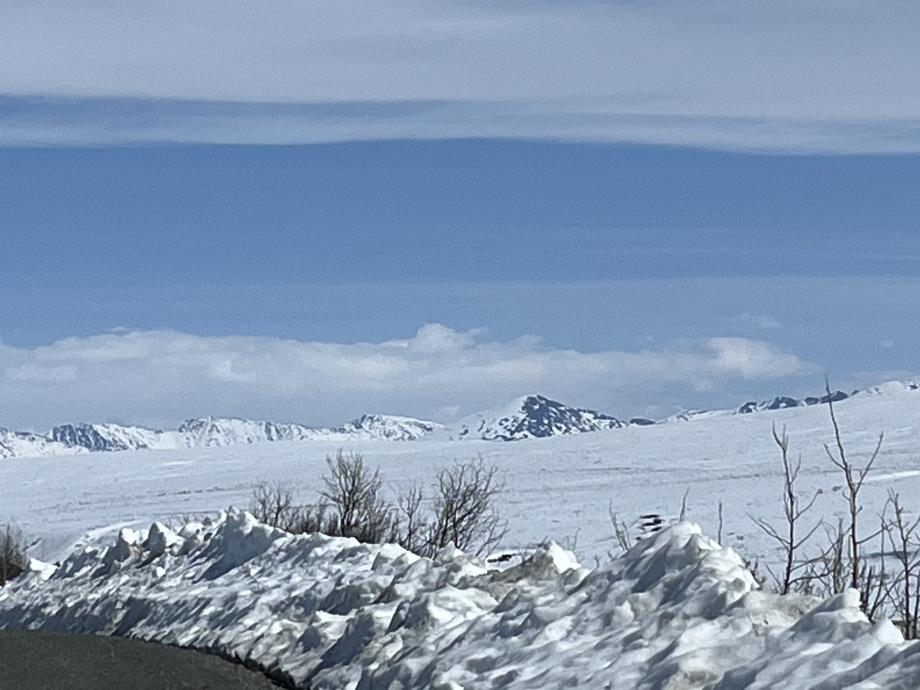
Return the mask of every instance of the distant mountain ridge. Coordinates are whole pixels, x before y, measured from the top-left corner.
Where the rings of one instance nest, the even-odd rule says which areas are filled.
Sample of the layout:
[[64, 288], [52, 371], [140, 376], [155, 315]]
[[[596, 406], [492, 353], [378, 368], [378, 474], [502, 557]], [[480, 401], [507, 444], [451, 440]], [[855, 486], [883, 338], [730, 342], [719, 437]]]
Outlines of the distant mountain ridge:
[[226, 417], [186, 418], [175, 431], [116, 424], [67, 424], [56, 426], [47, 434], [0, 429], [0, 458], [39, 456], [73, 455], [91, 452], [113, 452], [148, 449], [153, 450], [205, 447], [226, 447], [235, 445], [284, 441], [309, 441], [347, 444], [360, 441], [412, 441], [427, 438], [458, 441], [462, 440], [513, 441], [583, 433], [725, 416], [749, 414], [844, 401], [855, 396], [873, 396], [920, 390], [920, 384], [910, 381], [893, 381], [850, 393], [837, 391], [822, 396], [799, 398], [780, 396], [764, 401], [749, 401], [736, 408], [719, 410], [688, 410], [659, 421], [638, 417], [627, 420], [586, 408], [572, 407], [538, 394], [522, 396], [501, 410], [474, 414], [450, 425], [395, 415], [366, 414], [339, 427], [316, 427], [295, 423], [282, 423]]
[[51, 440], [72, 448], [83, 448], [91, 452], [112, 452], [141, 449], [165, 449], [178, 447], [169, 432], [135, 426], [125, 426], [114, 424], [81, 424], [67, 424], [54, 427], [50, 433]]
[[100, 424], [78, 423], [55, 426], [47, 435], [0, 428], [0, 458], [38, 456], [70, 455], [91, 452], [115, 452], [133, 450], [160, 450], [202, 447], [225, 447], [234, 445], [281, 441], [319, 441], [343, 443], [372, 440], [403, 441], [416, 440], [442, 428], [438, 423], [401, 416], [375, 414], [365, 415], [339, 427], [313, 427], [296, 423], [281, 423], [225, 417], [186, 418], [175, 431], [108, 423]]
[[439, 423], [406, 417], [376, 414], [362, 416], [340, 427], [313, 427], [296, 423], [279, 423], [233, 418], [222, 418], [212, 417], [186, 420], [178, 429], [181, 447], [222, 447], [231, 445], [279, 441], [312, 441], [345, 442], [363, 440], [409, 441], [418, 439], [442, 427]]
[[777, 397], [770, 401], [752, 402], [746, 403], [737, 409], [737, 413], [742, 414], [746, 414], [759, 411], [784, 409], [821, 404], [826, 404], [829, 402], [840, 402], [860, 392], [858, 390], [848, 394], [842, 391], [838, 390], [827, 394], [827, 393], [819, 397], [808, 397], [801, 399], [797, 399], [786, 396]]
[[920, 384], [912, 381], [890, 381], [864, 389], [858, 389], [849, 393], [839, 390], [817, 396], [808, 396], [801, 399], [787, 396], [778, 396], [770, 400], [760, 401], [749, 401], [734, 409], [700, 410], [686, 410], [669, 417], [664, 422], [683, 421], [688, 421], [699, 418], [745, 414], [801, 407], [807, 407], [831, 402], [838, 403], [853, 397], [863, 395], [867, 396], [882, 395], [887, 393], [920, 391]]
[[45, 436], [28, 432], [15, 431], [0, 427], [0, 458], [67, 455], [71, 455], [88, 452], [85, 448], [70, 447]]
[[451, 437], [457, 439], [476, 438], [474, 439], [509, 441], [597, 431], [626, 427], [630, 423], [589, 409], [570, 407], [541, 395], [528, 395], [516, 400], [503, 412], [487, 412], [473, 415], [459, 422]]

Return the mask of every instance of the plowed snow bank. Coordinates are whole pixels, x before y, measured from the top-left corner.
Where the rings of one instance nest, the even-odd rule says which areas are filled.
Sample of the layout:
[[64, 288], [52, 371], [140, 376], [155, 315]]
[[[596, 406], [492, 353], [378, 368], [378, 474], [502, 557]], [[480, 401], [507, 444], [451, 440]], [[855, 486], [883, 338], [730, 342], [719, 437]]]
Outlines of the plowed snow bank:
[[248, 513], [233, 511], [214, 523], [191, 523], [176, 533], [156, 523], [145, 537], [124, 529], [114, 545], [90, 547], [71, 555], [53, 574], [34, 572], [0, 592], [0, 627], [126, 635], [233, 655], [285, 673], [310, 688], [637, 688], [915, 688], [920, 686], [920, 643], [907, 644], [889, 621], [871, 625], [859, 611], [854, 591], [823, 601], [760, 592], [737, 554], [702, 536], [697, 525], [681, 523], [639, 544], [625, 555], [591, 572], [581, 568], [569, 553], [552, 544], [507, 571], [496, 572], [456, 550], [445, 550], [434, 559], [421, 559], [393, 545], [363, 545], [349, 539], [291, 535], [259, 523]]

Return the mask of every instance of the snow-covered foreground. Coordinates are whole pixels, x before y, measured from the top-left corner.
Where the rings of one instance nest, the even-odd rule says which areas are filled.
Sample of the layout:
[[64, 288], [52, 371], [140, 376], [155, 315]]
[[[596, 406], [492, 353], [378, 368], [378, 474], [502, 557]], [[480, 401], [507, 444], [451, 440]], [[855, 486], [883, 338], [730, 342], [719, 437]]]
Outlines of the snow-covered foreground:
[[[614, 544], [608, 513], [610, 504], [628, 521], [647, 511], [676, 518], [684, 492], [689, 492], [687, 517], [717, 536], [717, 503], [724, 502], [723, 542], [752, 558], [769, 561], [776, 556], [747, 515], [755, 515], [779, 521], [781, 513], [779, 458], [769, 433], [772, 423], [789, 427], [793, 454], [803, 453], [802, 493], [823, 489], [813, 516], [828, 518], [844, 510], [840, 477], [825, 456], [822, 444], [833, 439], [825, 405], [604, 431], [577, 435], [503, 443], [476, 441], [361, 442], [344, 447], [362, 453], [369, 464], [380, 467], [390, 491], [399, 491], [413, 481], [428, 483], [437, 470], [454, 460], [467, 460], [479, 455], [498, 466], [507, 484], [498, 504], [510, 527], [504, 548], [525, 550], [548, 538], [573, 547], [581, 562], [593, 564], [595, 556], [605, 561]], [[339, 444], [281, 442], [230, 447], [90, 454], [47, 458], [11, 458], [0, 461], [0, 522], [15, 520], [34, 544], [30, 555], [49, 562], [63, 558], [73, 545], [129, 527], [144, 529], [154, 520], [170, 520], [248, 505], [253, 485], [261, 481], [288, 481], [304, 501], [313, 501], [321, 487], [326, 455], [335, 454]], [[872, 451], [878, 432], [886, 433], [881, 455], [864, 491], [866, 521], [880, 509], [891, 486], [900, 490], [907, 506], [920, 511], [920, 391], [899, 391], [849, 399], [836, 407], [848, 447], [855, 461]]]
[[73, 554], [50, 577], [33, 574], [0, 591], [0, 626], [125, 635], [218, 652], [256, 663], [311, 689], [434, 688], [638, 688], [678, 690], [684, 688], [916, 688], [920, 677], [920, 643], [906, 644], [891, 622], [868, 623], [859, 611], [855, 591], [823, 601], [760, 592], [737, 554], [702, 536], [697, 526], [684, 522], [641, 542], [626, 554], [591, 571], [580, 568], [572, 555], [551, 543], [505, 571], [488, 571], [481, 562], [448, 548], [432, 560], [418, 558], [394, 545], [362, 545], [352, 540], [315, 535], [293, 536], [257, 522], [249, 514], [233, 511], [213, 524], [190, 524], [175, 534], [158, 523], [143, 537], [125, 529], [110, 547], [91, 547]]

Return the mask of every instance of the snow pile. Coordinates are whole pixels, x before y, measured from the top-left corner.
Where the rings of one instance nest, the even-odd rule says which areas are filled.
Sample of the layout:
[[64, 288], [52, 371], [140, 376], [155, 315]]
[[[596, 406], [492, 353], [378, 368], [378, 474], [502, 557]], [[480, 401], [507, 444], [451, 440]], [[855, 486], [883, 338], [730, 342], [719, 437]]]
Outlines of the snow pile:
[[362, 545], [352, 540], [314, 535], [293, 536], [257, 522], [249, 514], [232, 511], [215, 522], [187, 525], [176, 533], [156, 523], [145, 537], [124, 529], [112, 546], [87, 548], [70, 556], [49, 579], [30, 574], [0, 592], [0, 625], [132, 636], [216, 651], [254, 662], [310, 688], [515, 688], [560, 687], [677, 689], [911, 687], [920, 676], [920, 644], [906, 644], [889, 621], [870, 625], [858, 610], [855, 592], [823, 602], [760, 592], [737, 554], [702, 536], [698, 527], [684, 522], [641, 542], [626, 555], [590, 572], [579, 567], [572, 555], [551, 544], [521, 563], [499, 573], [454, 549], [446, 549], [434, 559], [421, 559], [393, 545]]

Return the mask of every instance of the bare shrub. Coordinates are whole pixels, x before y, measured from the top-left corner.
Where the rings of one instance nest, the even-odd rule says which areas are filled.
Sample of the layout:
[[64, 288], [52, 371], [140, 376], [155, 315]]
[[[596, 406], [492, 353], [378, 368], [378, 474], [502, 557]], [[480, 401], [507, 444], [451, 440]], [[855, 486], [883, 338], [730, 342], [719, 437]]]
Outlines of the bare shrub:
[[262, 482], [253, 489], [250, 504], [250, 511], [259, 521], [272, 526], [288, 530], [292, 527], [299, 508], [295, 501], [293, 492], [283, 484], [279, 482], [272, 483]]
[[[853, 463], [847, 455], [834, 406], [830, 383], [825, 379], [824, 386], [827, 393], [827, 404], [834, 433], [834, 448], [825, 443], [824, 450], [833, 465], [843, 473], [845, 488], [843, 496], [847, 503], [846, 540], [847, 544], [846, 563], [848, 586], [859, 592], [861, 609], [873, 621], [885, 602], [889, 585], [885, 568], [885, 541], [884, 518], [882, 518], [882, 528], [866, 536], [859, 532], [859, 516], [862, 510], [859, 496], [867, 477], [879, 455], [886, 435], [880, 433], [874, 449], [865, 464], [860, 467]], [[882, 541], [878, 568], [863, 558], [863, 546], [880, 535]]]
[[744, 566], [752, 576], [758, 588], [763, 589], [765, 588], [767, 581], [767, 577], [763, 572], [759, 560], [755, 558], [753, 559], [748, 557], [743, 554], [739, 554], [742, 558]]
[[400, 494], [397, 501], [396, 529], [395, 540], [402, 547], [414, 553], [420, 554], [426, 550], [426, 543], [429, 531], [426, 519], [422, 511], [424, 497], [423, 490], [416, 484], [412, 484], [406, 493]]
[[867, 558], [861, 558], [859, 578], [860, 587], [859, 591], [861, 607], [869, 620], [875, 622], [886, 610], [890, 602], [890, 595], [894, 582], [887, 569], [887, 559], [889, 551], [889, 539], [890, 535], [885, 529], [886, 519], [884, 513], [880, 518], [881, 527], [875, 534], [879, 541], [879, 551], [874, 555], [875, 565]]
[[391, 540], [394, 528], [394, 509], [382, 496], [383, 481], [378, 468], [372, 471], [365, 465], [362, 455], [353, 453], [346, 455], [340, 450], [334, 459], [327, 458], [330, 476], [324, 477], [325, 487], [322, 496], [329, 504], [338, 523], [336, 531], [337, 536], [353, 537], [364, 543], [378, 543]]
[[296, 503], [292, 490], [282, 483], [263, 483], [257, 485], [253, 490], [250, 505], [250, 511], [260, 522], [297, 534], [320, 532], [331, 534], [336, 531], [337, 521], [329, 514], [328, 506], [322, 503], [316, 506], [309, 506]]
[[[844, 444], [829, 382], [825, 379], [827, 402], [834, 438], [833, 445], [825, 443], [824, 450], [833, 465], [844, 475], [844, 496], [847, 507], [846, 517], [829, 526], [820, 521], [805, 532], [800, 527], [801, 519], [814, 505], [821, 490], [805, 501], [797, 493], [796, 484], [801, 468], [801, 457], [794, 462], [789, 459], [789, 441], [785, 429], [780, 433], [773, 429], [774, 442], [780, 450], [783, 464], [783, 500], [785, 528], [781, 531], [760, 518], [751, 518], [773, 541], [780, 545], [783, 555], [783, 571], [778, 575], [770, 571], [779, 593], [797, 592], [827, 597], [851, 588], [859, 592], [861, 609], [870, 620], [875, 620], [885, 609], [890, 597], [892, 579], [886, 565], [886, 556], [891, 540], [886, 528], [887, 523], [883, 514], [880, 528], [866, 535], [860, 529], [862, 508], [860, 492], [879, 455], [884, 438], [881, 434], [868, 460], [860, 467], [851, 460]], [[825, 543], [816, 555], [808, 556], [800, 551], [822, 525], [825, 533]], [[864, 552], [867, 544], [877, 538], [880, 542], [877, 552], [869, 559]]]
[[290, 527], [286, 529], [294, 534], [322, 533], [332, 536], [340, 536], [337, 532], [338, 521], [327, 504], [321, 502], [315, 506], [301, 505], [293, 515]]
[[397, 543], [418, 555], [431, 556], [449, 543], [479, 556], [495, 547], [506, 533], [506, 524], [495, 509], [495, 499], [503, 487], [494, 466], [488, 466], [481, 460], [455, 464], [440, 471], [433, 485], [429, 511], [425, 511], [425, 494], [418, 485], [413, 485], [392, 504], [383, 495], [383, 479], [378, 469], [371, 470], [360, 455], [338, 452], [335, 458], [326, 458], [330, 473], [323, 476], [324, 488], [319, 506], [306, 506], [296, 503], [292, 489], [281, 483], [256, 485], [249, 508], [259, 521], [296, 533], [321, 532], [327, 535], [351, 537], [365, 543]]
[[4, 585], [9, 581], [23, 573], [28, 563], [23, 536], [20, 530], [13, 525], [7, 524], [0, 531], [0, 586]]
[[[920, 544], [920, 517], [910, 521], [897, 493], [890, 492], [877, 529], [868, 532], [861, 517], [863, 510], [860, 495], [867, 478], [879, 456], [885, 437], [881, 433], [867, 461], [860, 465], [852, 461], [845, 446], [829, 383], [826, 379], [827, 402], [833, 433], [833, 443], [824, 445], [825, 452], [834, 467], [842, 473], [844, 481], [842, 494], [846, 502], [846, 514], [832, 526], [820, 522], [802, 535], [798, 526], [803, 515], [813, 507], [817, 494], [803, 503], [796, 492], [796, 482], [801, 466], [800, 457], [795, 463], [789, 462], [787, 434], [773, 431], [774, 441], [781, 450], [784, 470], [784, 500], [785, 531], [778, 530], [762, 519], [751, 518], [767, 535], [781, 546], [784, 554], [784, 568], [780, 577], [771, 572], [778, 592], [785, 593], [792, 591], [826, 597], [840, 593], [849, 588], [858, 591], [861, 611], [873, 622], [885, 614], [900, 617], [896, 621], [907, 639], [917, 639], [920, 614]], [[821, 525], [825, 530], [825, 546], [814, 556], [805, 556], [798, 552]], [[895, 569], [888, 568], [892, 558], [898, 563]]]
[[920, 517], [910, 520], [906, 515], [906, 511], [900, 500], [900, 496], [892, 490], [889, 494], [887, 507], [891, 509], [893, 516], [890, 520], [883, 518], [883, 533], [888, 535], [894, 556], [898, 564], [899, 570], [889, 590], [890, 599], [899, 625], [906, 639], [918, 639], [920, 635], [920, 571], [920, 542], [917, 531], [920, 524]]
[[780, 451], [783, 469], [783, 501], [785, 529], [781, 530], [761, 518], [751, 516], [752, 521], [772, 540], [778, 544], [783, 554], [783, 569], [779, 575], [770, 568], [766, 567], [779, 593], [784, 594], [810, 588], [810, 582], [816, 575], [815, 560], [801, 557], [801, 550], [818, 529], [821, 523], [817, 523], [810, 529], [802, 533], [800, 526], [803, 516], [811, 510], [821, 492], [817, 491], [810, 499], [803, 501], [798, 493], [796, 483], [803, 463], [800, 455], [794, 463], [789, 458], [789, 438], [785, 428], [779, 433], [774, 425], [772, 429], [772, 435], [774, 442]]
[[687, 518], [688, 504], [688, 500], [690, 489], [686, 488], [684, 493], [682, 497], [679, 516], [678, 520], [683, 523]]
[[494, 507], [495, 499], [503, 487], [494, 466], [487, 466], [480, 457], [475, 461], [455, 464], [440, 471], [436, 480], [432, 519], [429, 524], [426, 548], [430, 553], [451, 544], [462, 550], [469, 550], [479, 556], [496, 546], [507, 532], [506, 523], [501, 519]]
[[630, 550], [633, 544], [633, 539], [628, 524], [623, 521], [618, 513], [614, 511], [612, 500], [608, 507], [608, 512], [614, 535], [620, 551], [624, 553]]
[[[832, 464], [844, 474], [845, 488], [844, 497], [847, 502], [848, 512], [848, 522], [846, 529], [848, 548], [847, 558], [849, 579], [849, 586], [860, 592], [862, 597], [869, 596], [866, 590], [867, 580], [871, 582], [877, 575], [872, 566], [865, 566], [862, 562], [862, 546], [880, 533], [876, 532], [865, 537], [861, 535], [858, 528], [858, 519], [862, 509], [859, 497], [860, 492], [869, 473], [878, 457], [885, 435], [880, 434], [874, 450], [867, 462], [861, 467], [856, 466], [849, 458], [842, 440], [841, 430], [835, 412], [829, 383], [826, 379], [829, 412], [834, 433], [835, 449], [825, 443], [825, 451]], [[863, 610], [868, 613], [870, 602], [864, 597], [862, 603]]]
[[805, 575], [793, 591], [800, 593], [826, 598], [842, 592], [848, 587], [849, 577], [849, 566], [847, 556], [847, 535], [843, 519], [838, 519], [835, 525], [831, 526], [824, 523], [820, 523], [823, 528], [825, 543], [820, 552], [815, 556], [808, 558], [805, 564]]
[[[630, 525], [615, 511], [613, 501], [608, 503], [608, 513], [615, 540], [621, 553], [629, 551], [635, 543], [653, 536], [667, 527], [668, 521], [660, 513], [654, 512], [643, 513]], [[682, 495], [677, 522], [686, 521], [688, 510], [689, 487]], [[719, 539], [721, 542], [723, 525], [722, 502], [718, 502], [718, 517], [719, 521], [718, 530]], [[631, 527], [638, 528], [638, 534], [633, 538]], [[608, 551], [608, 556], [613, 558], [614, 554]]]
[[717, 525], [717, 540], [719, 544], [723, 544], [723, 539], [724, 519], [723, 510], [724, 508], [722, 500], [719, 500], [717, 506], [717, 516], [718, 520]]

